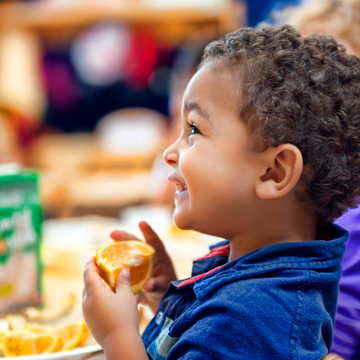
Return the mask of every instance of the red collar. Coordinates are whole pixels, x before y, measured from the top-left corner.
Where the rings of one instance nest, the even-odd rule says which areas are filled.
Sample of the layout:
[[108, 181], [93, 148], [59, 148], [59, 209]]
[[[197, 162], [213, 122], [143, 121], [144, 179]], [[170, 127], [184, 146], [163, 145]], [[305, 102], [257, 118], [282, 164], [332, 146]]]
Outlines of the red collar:
[[[212, 250], [206, 255], [197, 259], [198, 260], [194, 260], [197, 261], [209, 258], [221, 256], [225, 256], [228, 257], [230, 253], [230, 244], [226, 244], [221, 246], [217, 247]], [[223, 265], [216, 267], [207, 272], [204, 273], [190, 278], [181, 282], [181, 283], [177, 285], [177, 288], [179, 288], [186, 285], [194, 283], [195, 281], [212, 273], [221, 267]]]

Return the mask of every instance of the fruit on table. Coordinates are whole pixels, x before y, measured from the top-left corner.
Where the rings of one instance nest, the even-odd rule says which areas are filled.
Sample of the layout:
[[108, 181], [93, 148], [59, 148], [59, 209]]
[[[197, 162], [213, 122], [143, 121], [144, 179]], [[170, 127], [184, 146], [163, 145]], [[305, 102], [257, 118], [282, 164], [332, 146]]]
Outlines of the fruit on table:
[[90, 333], [88, 328], [83, 321], [79, 321], [57, 328], [54, 327], [36, 324], [26, 324], [25, 329], [18, 331], [12, 331], [4, 332], [1, 342], [2, 344], [2, 351], [4, 356], [13, 356], [32, 355], [56, 352], [62, 350], [69, 350], [84, 345]]
[[39, 334], [35, 335], [34, 333], [33, 337], [35, 342], [36, 352], [38, 354], [47, 353], [51, 353], [59, 351], [63, 349], [63, 343], [64, 345], [63, 339], [55, 334], [46, 334], [42, 333], [44, 334]]
[[5, 334], [5, 332], [1, 330], [0, 331], [0, 353], [1, 355], [2, 347], [2, 339], [4, 338]]
[[32, 335], [24, 331], [11, 331], [3, 336], [2, 341], [2, 351], [4, 356], [19, 356], [37, 354], [35, 342]]
[[28, 323], [25, 327], [25, 329], [34, 334], [53, 334], [60, 337], [62, 345], [60, 350], [70, 350], [76, 347], [83, 346], [87, 339], [89, 335], [89, 330], [86, 324], [82, 321], [78, 321], [61, 327], [55, 328], [49, 325], [35, 324]]
[[55, 352], [61, 350], [63, 345], [63, 340], [58, 336], [54, 334], [33, 334], [24, 330], [20, 331], [16, 331], [5, 334], [2, 340], [2, 351], [5, 356], [17, 356], [30, 355]]
[[90, 332], [87, 326], [84, 322], [80, 321], [63, 327], [58, 329], [57, 333], [63, 340], [63, 350], [68, 350], [72, 349], [76, 347], [83, 346], [89, 336]]
[[9, 324], [7, 320], [3, 319], [4, 320], [0, 320], [0, 353], [1, 355], [2, 345], [2, 340], [6, 332], [7, 333], [9, 330]]
[[113, 290], [115, 289], [116, 279], [121, 270], [125, 268], [129, 269], [130, 273], [130, 278], [131, 288], [134, 293], [140, 290], [146, 282], [151, 276], [153, 268], [153, 262], [155, 251], [153, 247], [148, 244], [141, 241], [133, 240], [126, 240], [124, 241], [113, 241], [107, 242], [99, 246], [96, 251], [96, 262], [100, 272], [101, 276], [107, 285]]

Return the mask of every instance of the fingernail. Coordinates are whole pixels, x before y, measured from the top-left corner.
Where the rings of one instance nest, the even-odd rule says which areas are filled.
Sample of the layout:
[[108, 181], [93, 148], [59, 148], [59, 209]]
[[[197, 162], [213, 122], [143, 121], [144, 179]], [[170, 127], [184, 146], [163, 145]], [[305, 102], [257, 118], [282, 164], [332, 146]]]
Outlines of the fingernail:
[[127, 277], [125, 278], [130, 279], [130, 273], [129, 269], [125, 268], [121, 271], [122, 276]]

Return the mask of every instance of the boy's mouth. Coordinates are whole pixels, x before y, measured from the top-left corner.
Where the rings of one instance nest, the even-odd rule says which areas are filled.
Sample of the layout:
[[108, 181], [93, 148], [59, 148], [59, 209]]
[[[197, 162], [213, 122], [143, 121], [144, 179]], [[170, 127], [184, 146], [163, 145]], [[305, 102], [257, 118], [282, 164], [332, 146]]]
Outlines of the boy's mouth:
[[171, 182], [175, 185], [176, 190], [175, 194], [176, 192], [177, 195], [182, 193], [188, 190], [187, 186], [183, 183], [171, 176], [169, 176], [168, 179]]
[[184, 191], [187, 191], [187, 189], [186, 185], [178, 183], [174, 183], [176, 188], [176, 193], [179, 194]]

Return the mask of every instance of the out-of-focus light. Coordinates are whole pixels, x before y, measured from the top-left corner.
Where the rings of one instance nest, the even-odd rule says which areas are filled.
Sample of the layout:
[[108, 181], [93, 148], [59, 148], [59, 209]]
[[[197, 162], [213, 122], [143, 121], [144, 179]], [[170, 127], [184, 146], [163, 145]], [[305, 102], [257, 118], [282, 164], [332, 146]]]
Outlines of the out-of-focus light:
[[81, 33], [73, 43], [71, 48], [70, 55], [75, 69], [80, 79], [87, 84], [98, 86], [107, 86], [120, 80], [123, 76], [126, 58], [129, 50], [130, 38], [129, 32], [126, 26], [119, 24], [103, 23], [95, 26], [89, 30]]
[[145, 110], [141, 112], [136, 111], [132, 112], [125, 112], [120, 110], [111, 113], [101, 119], [95, 131], [99, 134], [102, 147], [109, 153], [116, 155], [127, 156], [132, 156], [145, 155], [153, 152], [161, 145], [164, 122], [163, 116], [150, 110]]

